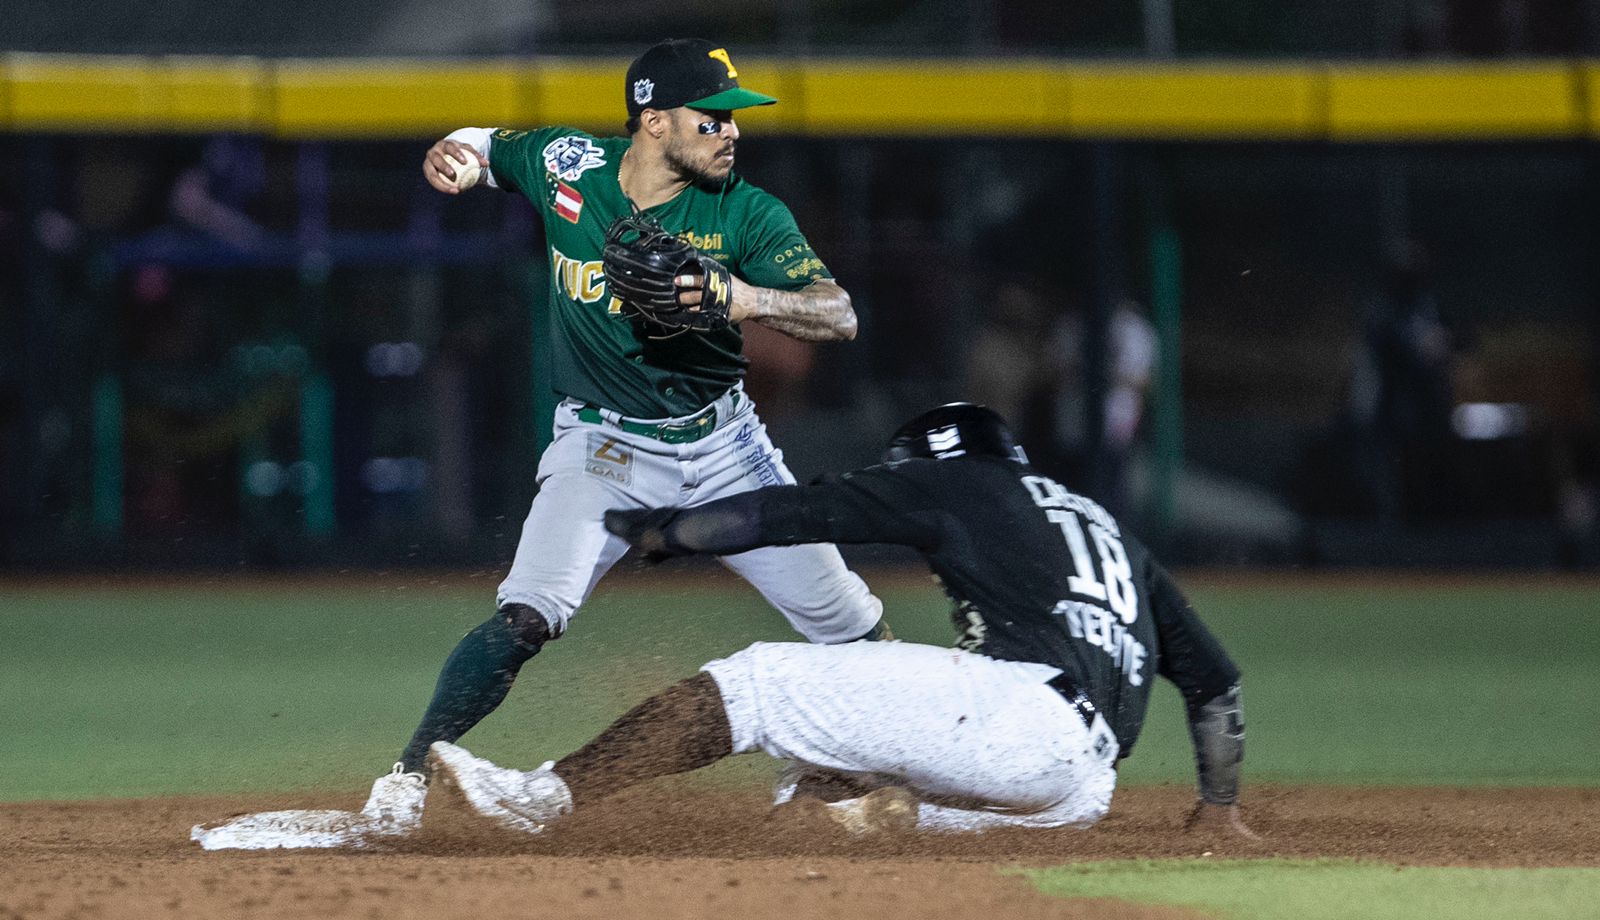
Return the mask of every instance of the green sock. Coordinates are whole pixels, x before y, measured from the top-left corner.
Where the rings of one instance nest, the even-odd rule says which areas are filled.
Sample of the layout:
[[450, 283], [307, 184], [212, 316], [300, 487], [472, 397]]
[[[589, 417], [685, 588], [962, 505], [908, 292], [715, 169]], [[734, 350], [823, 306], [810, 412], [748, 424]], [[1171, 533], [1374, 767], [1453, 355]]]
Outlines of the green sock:
[[422, 772], [429, 745], [436, 741], [454, 742], [500, 705], [506, 696], [521, 666], [538, 652], [549, 632], [542, 617], [528, 609], [535, 627], [520, 637], [512, 622], [513, 612], [501, 610], [464, 636], [445, 662], [426, 712], [399, 760], [406, 772]]

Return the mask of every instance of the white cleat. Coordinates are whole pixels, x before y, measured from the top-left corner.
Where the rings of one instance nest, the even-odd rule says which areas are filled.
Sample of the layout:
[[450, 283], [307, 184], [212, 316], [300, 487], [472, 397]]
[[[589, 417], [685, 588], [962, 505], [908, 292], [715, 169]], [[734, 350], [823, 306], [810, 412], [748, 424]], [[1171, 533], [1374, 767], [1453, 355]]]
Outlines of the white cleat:
[[427, 790], [426, 780], [422, 774], [404, 772], [402, 764], [396, 763], [390, 773], [380, 777], [375, 781], [368, 799], [360, 812], [370, 824], [367, 832], [384, 836], [401, 836], [420, 829]]
[[536, 770], [527, 772], [499, 767], [486, 759], [477, 757], [459, 746], [441, 741], [430, 745], [428, 763], [434, 783], [443, 791], [463, 802], [470, 811], [498, 828], [529, 834], [539, 834], [551, 822], [570, 813], [573, 798], [566, 783], [552, 771], [553, 762], [548, 762]]

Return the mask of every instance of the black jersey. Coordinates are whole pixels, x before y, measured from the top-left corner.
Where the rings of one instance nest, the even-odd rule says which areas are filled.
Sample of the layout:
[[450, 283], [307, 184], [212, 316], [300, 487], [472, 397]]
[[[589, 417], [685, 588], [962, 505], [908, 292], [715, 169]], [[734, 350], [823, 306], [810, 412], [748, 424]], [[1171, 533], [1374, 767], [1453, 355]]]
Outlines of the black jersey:
[[1102, 507], [1013, 460], [978, 456], [942, 460], [912, 459], [863, 469], [806, 486], [772, 487], [681, 512], [674, 529], [702, 551], [726, 554], [757, 546], [820, 542], [901, 544], [919, 549], [953, 601], [959, 646], [995, 658], [1056, 666], [1103, 711], [1126, 756], [1143, 723], [1154, 674], [1174, 681], [1191, 707], [1203, 704], [1238, 682], [1238, 670], [1165, 571]]

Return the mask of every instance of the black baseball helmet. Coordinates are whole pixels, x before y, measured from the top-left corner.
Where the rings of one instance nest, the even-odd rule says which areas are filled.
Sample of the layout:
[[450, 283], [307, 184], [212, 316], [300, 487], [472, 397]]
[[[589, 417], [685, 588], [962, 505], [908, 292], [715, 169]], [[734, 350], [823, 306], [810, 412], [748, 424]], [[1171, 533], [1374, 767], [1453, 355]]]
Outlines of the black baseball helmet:
[[1027, 462], [1026, 455], [999, 414], [986, 406], [963, 402], [957, 402], [936, 407], [905, 422], [894, 433], [884, 454], [884, 461], [891, 462], [916, 457], [944, 459], [966, 456], [989, 456]]

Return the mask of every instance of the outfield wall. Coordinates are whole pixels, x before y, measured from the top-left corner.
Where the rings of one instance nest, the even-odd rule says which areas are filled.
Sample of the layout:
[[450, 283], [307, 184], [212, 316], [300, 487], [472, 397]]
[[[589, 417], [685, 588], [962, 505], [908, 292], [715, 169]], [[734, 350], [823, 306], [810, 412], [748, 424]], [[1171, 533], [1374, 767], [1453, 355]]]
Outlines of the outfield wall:
[[[1151, 63], [1083, 60], [934, 58], [886, 59], [816, 58], [740, 60], [741, 81], [779, 96], [784, 104], [740, 114], [765, 130], [805, 136], [1007, 135], [1078, 138], [1400, 141], [1533, 140], [1600, 137], [1600, 59], [1474, 63]], [[466, 60], [204, 58], [176, 56], [121, 57], [0, 54], [0, 130], [15, 133], [183, 133], [231, 131], [290, 139], [407, 137], [432, 134], [466, 124], [566, 124], [595, 129], [619, 128], [623, 109], [618, 83], [627, 60], [562, 58]]]
[[[1077, 318], [1128, 296], [1149, 306], [1161, 336], [1143, 436], [1160, 461], [1150, 469], [1105, 461], [1105, 477], [1127, 477], [1137, 528], [1178, 561], [1465, 567], [1600, 565], [1600, 311], [1600, 162], [1593, 85], [1600, 58], [1506, 63], [1166, 63], [1055, 58], [740, 58], [741, 78], [784, 99], [782, 105], [741, 112], [740, 174], [785, 201], [854, 298], [862, 332], [851, 346], [808, 348], [752, 336], [750, 391], [800, 479], [874, 460], [885, 424], [939, 401], [975, 397], [1019, 420], [1037, 465], [1094, 491], [1072, 420], [1085, 413], [1088, 364], [1022, 398], [995, 369], [1074, 362]], [[533, 489], [526, 462], [548, 431], [543, 264], [537, 221], [519, 195], [436, 196], [416, 171], [423, 147], [458, 125], [565, 123], [620, 132], [623, 58], [317, 59], [0, 55], [0, 313], [0, 428], [0, 520], [0, 565], [436, 564], [504, 564]], [[1518, 420], [1497, 438], [1438, 437], [1399, 463], [1351, 414], [1399, 238], [1428, 247], [1431, 295], [1460, 334], [1448, 375], [1454, 398]], [[364, 359], [399, 347], [425, 358], [402, 377]], [[1019, 362], [991, 362], [976, 345], [1014, 341]]]

